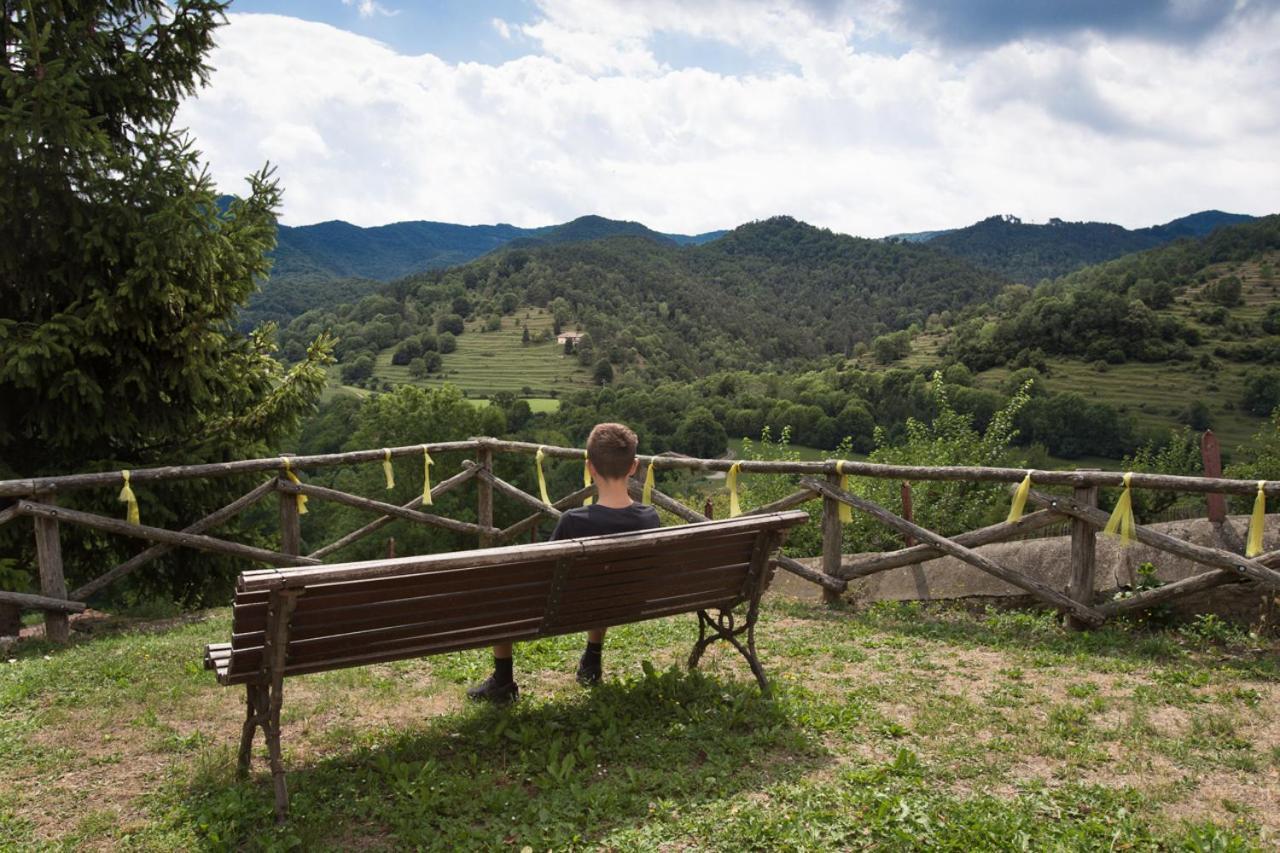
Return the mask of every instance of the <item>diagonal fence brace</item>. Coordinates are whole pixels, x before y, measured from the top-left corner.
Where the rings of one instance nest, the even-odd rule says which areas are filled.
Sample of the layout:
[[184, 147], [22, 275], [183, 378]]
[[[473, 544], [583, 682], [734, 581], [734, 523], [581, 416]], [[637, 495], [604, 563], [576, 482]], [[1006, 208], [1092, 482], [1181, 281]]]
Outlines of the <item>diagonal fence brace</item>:
[[848, 504], [868, 514], [886, 526], [934, 546], [944, 552], [1029, 593], [1045, 602], [1072, 614], [1087, 624], [1096, 625], [1104, 622], [1105, 616], [1094, 608], [1074, 600], [1062, 593], [1042, 583], [1001, 565], [979, 553], [898, 516], [875, 503], [814, 478], [802, 478], [800, 484], [833, 499]]
[[[1280, 589], [1280, 573], [1265, 564], [1273, 559], [1280, 559], [1280, 553], [1275, 552], [1253, 559], [1219, 549], [1192, 543], [1138, 525], [1133, 532], [1137, 540], [1153, 548], [1258, 581], [1274, 589]], [[1095, 527], [1104, 528], [1109, 520], [1108, 514], [1101, 510], [1081, 504], [1068, 497], [1053, 495], [1033, 489], [1028, 494], [1029, 501], [1079, 519]]]

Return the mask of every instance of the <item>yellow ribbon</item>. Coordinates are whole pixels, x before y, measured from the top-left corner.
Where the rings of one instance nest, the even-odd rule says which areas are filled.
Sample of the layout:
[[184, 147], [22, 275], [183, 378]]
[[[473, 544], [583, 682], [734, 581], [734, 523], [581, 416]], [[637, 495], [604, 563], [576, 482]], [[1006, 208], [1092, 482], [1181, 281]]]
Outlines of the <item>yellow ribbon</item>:
[[741, 466], [741, 462], [735, 462], [728, 471], [726, 479], [729, 492], [729, 515], [731, 518], [741, 515], [738, 490], [738, 480]]
[[1132, 509], [1132, 496], [1131, 483], [1132, 471], [1123, 475], [1124, 489], [1103, 532], [1109, 535], [1118, 535], [1123, 546], [1128, 547], [1134, 541], [1136, 525]]
[[433, 501], [431, 492], [430, 475], [430, 466], [434, 463], [428, 451], [427, 445], [422, 446], [424, 457], [424, 481], [422, 497], [422, 505], [432, 505]]
[[[295, 484], [300, 484], [300, 480], [293, 471], [290, 463], [288, 457], [281, 457], [285, 474], [290, 481]], [[308, 499], [306, 495], [299, 493], [296, 497], [297, 510], [299, 515], [307, 513], [306, 503]]]
[[537, 477], [540, 490], [540, 497], [544, 504], [550, 505], [543, 468], [544, 450], [540, 446], [535, 455]]
[[[842, 501], [838, 503], [838, 516], [841, 523], [846, 524], [852, 523], [852, 507]], [[848, 492], [848, 475], [843, 473], [844, 460], [838, 460], [836, 466], [837, 471], [840, 475], [839, 488], [843, 491]]]
[[136, 497], [130, 485], [130, 477], [131, 475], [129, 470], [122, 470], [123, 486], [119, 494], [119, 501], [127, 503], [127, 522], [134, 524], [140, 524], [140, 516], [138, 504]]
[[1266, 499], [1264, 489], [1266, 481], [1258, 481], [1256, 496], [1249, 529], [1245, 553], [1245, 557], [1254, 557], [1260, 555], [1263, 551], [1263, 537], [1266, 508]]
[[650, 504], [653, 490], [655, 485], [654, 462], [655, 461], [651, 460], [645, 475], [642, 492], [641, 502], [645, 504]]
[[[587, 461], [587, 451], [584, 450], [584, 457], [583, 480], [584, 487], [590, 487], [592, 484], [592, 480]], [[593, 503], [594, 499], [590, 497], [586, 497], [583, 502], [584, 507]]]
[[1032, 482], [1031, 472], [1029, 469], [1017, 488], [1013, 496], [1011, 508], [1005, 523], [1010, 523], [1015, 522], [1022, 518], [1027, 499]]
[[386, 489], [389, 490], [393, 489], [395, 485], [394, 474], [391, 458], [391, 452], [389, 448], [384, 448], [384, 456], [383, 467], [386, 483]]

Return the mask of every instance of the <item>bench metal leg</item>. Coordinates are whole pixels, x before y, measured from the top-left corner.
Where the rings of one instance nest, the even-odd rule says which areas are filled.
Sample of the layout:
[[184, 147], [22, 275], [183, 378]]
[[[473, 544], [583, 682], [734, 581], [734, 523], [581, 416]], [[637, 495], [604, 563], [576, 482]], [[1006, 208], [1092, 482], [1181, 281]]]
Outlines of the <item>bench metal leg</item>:
[[[688, 662], [689, 669], [695, 669], [707, 647], [717, 640], [727, 641], [742, 654], [747, 661], [759, 684], [762, 694], [767, 697], [772, 691], [756, 652], [754, 635], [757, 607], [754, 601], [743, 626], [737, 626], [734, 610], [718, 610], [714, 619], [704, 610], [698, 610], [699, 628], [699, 637], [692, 650]], [[745, 633], [747, 641], [745, 646], [739, 638]]]
[[266, 686], [255, 684], [246, 684], [246, 718], [243, 725], [238, 757], [237, 775], [243, 778], [248, 775], [251, 763], [253, 739], [257, 729], [264, 725], [267, 709]]

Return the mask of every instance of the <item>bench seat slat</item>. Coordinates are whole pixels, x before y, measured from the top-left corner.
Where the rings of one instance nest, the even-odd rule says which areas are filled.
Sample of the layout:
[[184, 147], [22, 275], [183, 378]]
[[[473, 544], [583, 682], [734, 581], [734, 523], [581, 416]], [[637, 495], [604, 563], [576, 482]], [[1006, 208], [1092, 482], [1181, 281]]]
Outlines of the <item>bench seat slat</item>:
[[566, 584], [565, 594], [588, 596], [606, 588], [626, 584], [646, 584], [657, 588], [665, 583], [677, 581], [703, 571], [718, 569], [734, 565], [749, 565], [750, 555], [739, 552], [728, 552], [709, 555], [704, 559], [687, 563], [683, 561], [638, 566], [633, 569], [605, 572], [572, 579]]
[[562, 599], [556, 613], [561, 617], [568, 613], [579, 613], [596, 609], [623, 607], [627, 605], [642, 607], [650, 602], [681, 594], [700, 592], [714, 592], [726, 595], [734, 595], [741, 592], [748, 568], [746, 563], [711, 572], [700, 572], [692, 576], [659, 584], [638, 584], [594, 590], [592, 595], [575, 594]]
[[747, 553], [751, 550], [755, 537], [738, 533], [732, 536], [716, 537], [689, 543], [681, 548], [652, 548], [615, 554], [586, 554], [570, 558], [571, 577], [576, 577], [584, 573], [613, 571], [629, 565], [655, 561], [695, 561], [705, 554], [727, 551]]
[[472, 594], [453, 594], [443, 598], [434, 596], [416, 599], [405, 599], [376, 604], [361, 605], [324, 612], [324, 618], [299, 621], [291, 630], [291, 640], [349, 633], [371, 627], [412, 622], [423, 622], [438, 618], [453, 618], [481, 615], [502, 610], [521, 610], [545, 604], [550, 584], [542, 583], [505, 594], [496, 603], [494, 599]]
[[[453, 572], [384, 579], [327, 584], [309, 588], [298, 600], [295, 621], [309, 613], [335, 607], [428, 595], [489, 589], [494, 596], [500, 596], [506, 588], [551, 578], [555, 563], [540, 562], [521, 566], [486, 567], [465, 572]], [[267, 605], [265, 599], [242, 603], [242, 598], [252, 596], [257, 599], [260, 593], [237, 593], [233, 612], [236, 626], [247, 630], [260, 630], [265, 628]], [[486, 572], [483, 578], [473, 572]]]
[[[533, 624], [522, 629], [510, 628], [501, 632], [449, 641], [440, 641], [371, 653], [346, 656], [313, 663], [295, 664], [286, 667], [286, 675], [290, 676], [316, 673], [345, 668], [391, 662], [430, 655], [488, 647], [498, 642], [531, 640], [540, 636], [537, 625]], [[256, 681], [260, 676], [254, 671], [246, 673], [229, 675], [223, 684], [242, 684]]]
[[[440, 613], [453, 613], [465, 610], [495, 610], [501, 606], [496, 602], [534, 598], [545, 599], [550, 586], [548, 580], [537, 583], [502, 588], [497, 598], [482, 591], [467, 591], [407, 598], [400, 598], [374, 603], [356, 603], [313, 611], [303, 611], [301, 597], [296, 617], [291, 620], [291, 636], [304, 631], [313, 633], [326, 627], [356, 620], [366, 619], [395, 621], [407, 614], [423, 616]], [[265, 626], [258, 620], [233, 621], [233, 631], [238, 634], [262, 633]]]
[[[368, 605], [339, 612], [332, 621], [296, 627], [290, 630], [290, 651], [297, 642], [333, 637], [344, 637], [375, 629], [390, 630], [409, 625], [448, 625], [468, 621], [482, 623], [495, 621], [495, 607], [492, 600], [481, 600], [468, 603], [448, 602], [428, 608], [414, 606], [414, 600], [406, 602], [393, 602], [394, 608], [373, 608]], [[546, 601], [546, 587], [536, 594], [504, 599], [501, 616], [543, 612]], [[236, 650], [263, 645], [265, 631], [254, 631], [233, 635], [232, 645]]]
[[[491, 624], [444, 632], [407, 632], [405, 636], [360, 645], [344, 644], [298, 652], [290, 656], [286, 663], [285, 672], [287, 676], [302, 670], [312, 672], [333, 668], [330, 664], [350, 659], [377, 657], [381, 660], [393, 660], [436, 652], [437, 648], [455, 650], [487, 646], [508, 639], [532, 638], [538, 635], [541, 616], [518, 619], [496, 620]], [[236, 659], [243, 662], [244, 669], [231, 671], [233, 676], [243, 676], [247, 681], [257, 678], [262, 659], [262, 647], [241, 650]]]

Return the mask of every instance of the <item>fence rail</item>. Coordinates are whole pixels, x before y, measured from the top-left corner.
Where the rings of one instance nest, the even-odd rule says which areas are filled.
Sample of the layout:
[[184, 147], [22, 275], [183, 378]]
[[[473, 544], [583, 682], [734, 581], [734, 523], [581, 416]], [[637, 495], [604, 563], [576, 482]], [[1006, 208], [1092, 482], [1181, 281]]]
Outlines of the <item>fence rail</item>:
[[[470, 440], [309, 456], [295, 456], [133, 470], [128, 479], [139, 484], [261, 473], [274, 475], [232, 502], [177, 531], [57, 506], [57, 495], [75, 490], [121, 486], [125, 479], [119, 471], [0, 481], [0, 526], [27, 517], [33, 522], [41, 595], [0, 591], [0, 618], [22, 608], [44, 610], [47, 637], [60, 643], [68, 640], [68, 613], [84, 609], [84, 599], [179, 547], [232, 556], [290, 571], [319, 566], [332, 554], [398, 520], [475, 536], [480, 547], [511, 543], [594, 494], [594, 486], [585, 486], [549, 504], [495, 475], [494, 454], [538, 454], [551, 459], [584, 459], [584, 450], [481, 437]], [[1116, 615], [1229, 583], [1251, 581], [1280, 591], [1280, 551], [1247, 558], [1229, 550], [1192, 543], [1140, 526], [1135, 537], [1148, 546], [1203, 564], [1212, 571], [1114, 602], [1094, 601], [1095, 535], [1109, 517], [1097, 507], [1098, 488], [1123, 486], [1124, 473], [1093, 470], [1048, 471], [976, 466], [929, 467], [832, 460], [818, 462], [706, 459], [663, 454], [639, 457], [642, 470], [730, 471], [797, 477], [798, 490], [745, 514], [776, 512], [820, 500], [822, 537], [821, 572], [780, 554], [774, 565], [820, 586], [827, 600], [838, 599], [851, 579], [951, 556], [1018, 588], [1066, 614], [1070, 627], [1093, 627]], [[421, 456], [425, 453], [472, 453], [456, 473], [431, 488], [432, 500], [475, 481], [476, 522], [462, 521], [423, 511], [421, 495], [401, 505], [291, 479], [295, 472]], [[1027, 500], [1039, 509], [1020, 518], [945, 537], [916, 523], [911, 516], [910, 483], [921, 481], [1017, 483], [1030, 473], [1034, 485], [1070, 487], [1070, 496], [1031, 490]], [[983, 544], [1018, 539], [1063, 523], [1070, 526], [1072, 572], [1066, 590], [1056, 589], [973, 550]], [[59, 531], [63, 523], [143, 540], [150, 546], [69, 593], [65, 589]], [[301, 553], [299, 496], [342, 504], [374, 514], [376, 518], [306, 555]], [[274, 494], [279, 506], [280, 544], [276, 550], [233, 542], [208, 532]], [[1209, 494], [1210, 517], [1224, 494], [1255, 495], [1260, 487], [1257, 481], [1135, 473], [1129, 479], [1133, 488]], [[841, 506], [849, 506], [903, 536], [906, 547], [886, 554], [844, 555]], [[842, 476], [902, 480], [902, 510], [900, 514], [841, 487]], [[649, 499], [656, 506], [690, 523], [707, 517], [654, 488]], [[494, 525], [494, 498], [510, 501], [529, 510], [528, 516], [503, 529]], [[1280, 480], [1261, 484], [1265, 495], [1280, 496]], [[635, 477], [629, 485], [634, 497], [641, 497], [643, 482]], [[1208, 433], [1205, 447], [1217, 447]], [[1206, 470], [1216, 470], [1206, 455]]]

